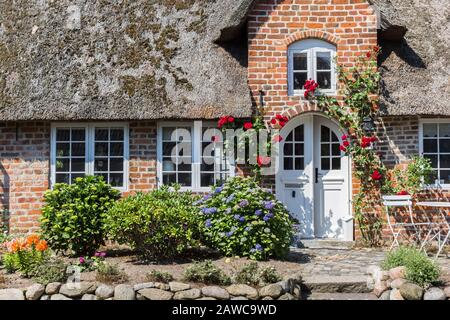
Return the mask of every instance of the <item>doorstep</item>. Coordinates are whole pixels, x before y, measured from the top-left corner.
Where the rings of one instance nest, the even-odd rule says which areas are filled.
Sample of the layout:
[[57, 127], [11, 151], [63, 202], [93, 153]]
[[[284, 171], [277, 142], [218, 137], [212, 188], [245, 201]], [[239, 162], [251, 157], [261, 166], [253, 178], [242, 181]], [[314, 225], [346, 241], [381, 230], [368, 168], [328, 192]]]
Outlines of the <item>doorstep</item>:
[[322, 249], [330, 249], [345, 250], [349, 250], [353, 248], [356, 242], [352, 241], [347, 241], [331, 239], [303, 239], [298, 241], [297, 246], [299, 248]]

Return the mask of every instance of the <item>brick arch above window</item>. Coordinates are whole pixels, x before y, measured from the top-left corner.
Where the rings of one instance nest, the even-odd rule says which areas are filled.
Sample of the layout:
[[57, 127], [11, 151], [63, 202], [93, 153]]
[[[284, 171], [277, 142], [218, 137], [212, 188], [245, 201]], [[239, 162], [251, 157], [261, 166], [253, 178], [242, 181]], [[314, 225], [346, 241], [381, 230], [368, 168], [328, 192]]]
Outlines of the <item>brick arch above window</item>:
[[319, 30], [303, 30], [290, 35], [282, 41], [283, 50], [287, 50], [290, 45], [294, 43], [302, 40], [311, 39], [315, 39], [322, 40], [328, 42], [332, 44], [338, 48], [341, 43], [341, 39], [333, 34], [325, 31]]

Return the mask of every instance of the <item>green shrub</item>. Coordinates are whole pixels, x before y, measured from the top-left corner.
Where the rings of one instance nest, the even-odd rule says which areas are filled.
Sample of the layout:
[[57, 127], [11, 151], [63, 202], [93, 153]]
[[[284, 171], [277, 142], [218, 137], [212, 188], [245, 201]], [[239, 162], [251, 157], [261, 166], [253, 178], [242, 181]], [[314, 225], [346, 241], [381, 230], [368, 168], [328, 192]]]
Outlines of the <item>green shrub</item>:
[[217, 188], [197, 203], [200, 207], [205, 239], [208, 244], [228, 256], [247, 256], [256, 260], [268, 259], [269, 257], [284, 258], [287, 254], [293, 237], [292, 222], [288, 212], [282, 204], [275, 199], [274, 195], [270, 192], [263, 190], [253, 178], [234, 177], [230, 179], [223, 185]]
[[265, 284], [269, 284], [276, 283], [282, 280], [282, 278], [281, 276], [274, 267], [264, 267], [259, 273], [260, 277], [260, 281]]
[[13, 273], [16, 271], [18, 263], [16, 255], [6, 254], [5, 253], [2, 257], [2, 261], [1, 261], [3, 266], [8, 273]]
[[406, 278], [411, 281], [425, 287], [426, 286], [437, 282], [440, 275], [440, 270], [437, 264], [418, 249], [411, 247], [400, 247], [397, 249], [388, 253], [382, 264], [382, 269], [387, 270], [397, 267], [402, 266], [406, 267]]
[[70, 185], [64, 184], [56, 184], [53, 190], [49, 190], [44, 196], [45, 204], [42, 211], [41, 228], [43, 237], [49, 242], [50, 247], [56, 250], [71, 251], [69, 252], [78, 255], [90, 255], [103, 244], [105, 235], [104, 220], [107, 210], [120, 198], [120, 192], [114, 189], [109, 185], [104, 182], [103, 177], [88, 176], [84, 178], [77, 178], [74, 184]]
[[124, 282], [128, 280], [128, 276], [117, 266], [119, 265], [111, 264], [103, 261], [98, 264], [97, 269], [96, 279], [98, 282], [111, 284], [112, 283], [119, 283]]
[[201, 262], [197, 262], [192, 265], [185, 270], [184, 277], [185, 281], [208, 284], [223, 285], [227, 285], [231, 283], [231, 279], [219, 268], [215, 265], [209, 260]]
[[68, 266], [62, 259], [54, 257], [50, 257], [42, 262], [40, 265], [36, 266], [33, 270], [33, 279], [37, 282], [46, 285], [53, 282], [65, 282], [69, 276], [66, 272]]
[[152, 270], [147, 276], [147, 280], [153, 282], [157, 282], [168, 283], [174, 280], [173, 276], [169, 273], [156, 270]]
[[148, 193], [139, 193], [119, 201], [107, 214], [106, 224], [111, 238], [121, 244], [127, 244], [136, 250], [138, 255], [145, 260], [152, 260], [166, 258], [172, 258], [183, 253], [192, 246], [197, 246], [199, 237], [199, 218], [197, 210], [193, 205], [195, 198], [191, 193], [179, 191], [179, 185], [173, 189], [166, 186]]
[[237, 272], [234, 278], [234, 282], [240, 284], [254, 285], [254, 286], [259, 284], [260, 280], [258, 272], [259, 268], [258, 263], [256, 262], [252, 262], [250, 263], [245, 265], [242, 269]]

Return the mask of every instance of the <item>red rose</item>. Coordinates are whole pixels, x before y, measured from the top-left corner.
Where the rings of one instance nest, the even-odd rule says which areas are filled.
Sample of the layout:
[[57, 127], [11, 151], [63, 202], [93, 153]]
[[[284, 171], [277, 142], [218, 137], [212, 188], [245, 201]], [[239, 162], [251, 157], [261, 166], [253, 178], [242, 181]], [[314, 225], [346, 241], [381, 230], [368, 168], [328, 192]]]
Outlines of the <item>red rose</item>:
[[253, 124], [251, 122], [247, 122], [244, 124], [244, 128], [247, 130], [249, 130], [253, 128]]
[[339, 147], [341, 151], [346, 152], [347, 150], [345, 146], [341, 145], [339, 146], [341, 147]]
[[227, 117], [229, 118], [227, 119], [229, 123], [232, 123], [236, 120], [234, 118], [230, 116], [231, 117]]
[[257, 162], [260, 167], [270, 164], [271, 160], [271, 158], [267, 156], [258, 156], [257, 158]]
[[375, 136], [374, 136], [370, 138], [370, 142], [373, 142], [371, 143], [378, 141], [378, 138]]
[[348, 138], [348, 136], [347, 135], [343, 135], [341, 138], [343, 139], [341, 140], [347, 140]]
[[282, 119], [284, 122], [288, 122], [289, 120], [290, 119], [286, 116], [283, 116]]
[[271, 121], [272, 126], [273, 125], [277, 124], [277, 121], [274, 117]]
[[404, 190], [399, 192], [398, 191], [397, 195], [402, 196], [408, 195], [410, 194], [406, 191]]
[[274, 135], [273, 142], [278, 143], [282, 141], [283, 139], [284, 138], [280, 135], [276, 135], [275, 137]]
[[222, 117], [218, 122], [218, 127], [220, 128], [224, 127], [222, 126], [225, 125], [227, 121], [227, 117]]
[[304, 98], [308, 98], [309, 92], [307, 89], [304, 94]]
[[280, 121], [279, 124], [282, 129], [286, 124], [284, 121]]
[[343, 142], [343, 146], [345, 147], [348, 147], [350, 144], [348, 140], [346, 140]]
[[371, 52], [367, 52], [367, 58], [369, 58], [370, 59], [372, 55]]
[[373, 48], [374, 52], [378, 53], [380, 51], [380, 47], [377, 45]]
[[382, 177], [381, 173], [377, 170], [375, 170], [372, 174], [371, 176], [373, 180], [378, 181], [382, 179]]
[[282, 116], [279, 114], [277, 114], [276, 117], [277, 120], [283, 120], [283, 116]]

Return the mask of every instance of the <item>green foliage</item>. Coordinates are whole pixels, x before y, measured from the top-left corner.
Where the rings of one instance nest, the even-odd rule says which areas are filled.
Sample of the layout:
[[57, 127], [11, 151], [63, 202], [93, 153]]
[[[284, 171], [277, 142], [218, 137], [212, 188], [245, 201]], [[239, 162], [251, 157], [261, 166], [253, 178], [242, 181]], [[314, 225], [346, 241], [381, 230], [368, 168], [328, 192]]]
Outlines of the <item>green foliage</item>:
[[421, 191], [422, 191], [424, 185], [431, 183], [431, 177], [433, 171], [431, 161], [432, 160], [417, 156], [414, 156], [407, 166], [406, 169], [396, 168], [392, 171], [392, 193], [400, 193], [405, 192], [411, 195], [415, 195]]
[[207, 244], [228, 256], [246, 256], [256, 260], [268, 259], [269, 257], [284, 258], [288, 252], [290, 243], [293, 237], [292, 223], [288, 212], [280, 202], [276, 200], [273, 194], [262, 189], [253, 178], [234, 177], [230, 179], [222, 186], [217, 188], [198, 202], [201, 212], [201, 217], [203, 221], [203, 233]]
[[242, 269], [237, 272], [234, 278], [234, 282], [240, 284], [254, 285], [258, 285], [260, 281], [259, 275], [258, 273], [259, 267], [257, 262], [249, 262], [251, 263], [245, 265]]
[[153, 270], [147, 275], [147, 279], [148, 281], [157, 282], [168, 283], [174, 280], [173, 276], [170, 273], [157, 270]]
[[411, 281], [417, 284], [425, 287], [426, 286], [437, 282], [440, 275], [440, 270], [437, 264], [429, 258], [421, 251], [412, 247], [400, 247], [397, 249], [389, 253], [388, 254], [382, 264], [382, 269], [387, 270], [397, 267], [402, 266], [406, 267], [406, 278]]
[[117, 283], [124, 282], [128, 280], [128, 276], [120, 269], [118, 265], [114, 264], [110, 264], [104, 261], [102, 261], [98, 264], [97, 269], [96, 279], [98, 282], [105, 283]]
[[112, 239], [122, 244], [127, 244], [136, 250], [139, 256], [146, 260], [150, 260], [174, 257], [185, 252], [188, 248], [198, 245], [199, 233], [198, 223], [199, 217], [197, 210], [193, 205], [195, 198], [191, 193], [179, 191], [179, 185], [173, 191], [169, 186], [164, 186], [147, 194], [139, 193], [120, 201], [108, 212], [106, 222], [109, 234]]
[[282, 278], [281, 276], [274, 267], [264, 267], [259, 271], [260, 280], [262, 283], [269, 284], [276, 283], [282, 280]]
[[104, 182], [103, 177], [88, 176], [84, 178], [77, 178], [74, 184], [70, 185], [64, 184], [56, 184], [53, 190], [47, 191], [44, 197], [45, 205], [42, 211], [41, 228], [43, 237], [47, 240], [51, 248], [58, 250], [69, 251], [74, 254], [81, 255], [85, 254], [88, 255], [94, 253], [104, 242], [105, 233], [104, 220], [107, 210], [120, 198], [120, 192], [112, 188], [111, 186]]
[[19, 263], [17, 260], [17, 256], [12, 254], [4, 254], [1, 261], [3, 266], [8, 273], [13, 273], [17, 270], [17, 266]]
[[228, 285], [231, 283], [231, 279], [219, 268], [213, 264], [210, 260], [201, 262], [197, 262], [192, 265], [185, 270], [184, 277], [185, 281], [208, 284], [223, 285]]
[[54, 257], [49, 257], [40, 264], [35, 267], [32, 272], [34, 280], [39, 283], [46, 285], [52, 282], [66, 282], [68, 275], [66, 272], [68, 265], [62, 259]]

